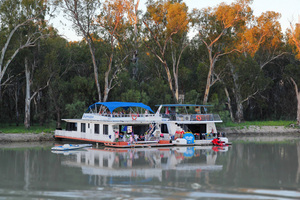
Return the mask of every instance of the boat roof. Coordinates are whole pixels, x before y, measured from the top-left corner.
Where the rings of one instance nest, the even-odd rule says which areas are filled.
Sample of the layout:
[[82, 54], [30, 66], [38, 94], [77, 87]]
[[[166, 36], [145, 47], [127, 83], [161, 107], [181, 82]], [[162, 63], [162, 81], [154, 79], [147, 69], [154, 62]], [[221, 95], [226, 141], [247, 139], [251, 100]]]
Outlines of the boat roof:
[[152, 109], [148, 106], [142, 103], [128, 102], [97, 102], [93, 104], [86, 110], [88, 111], [94, 108], [98, 105], [102, 105], [107, 107], [111, 113], [116, 109], [121, 107], [122, 108], [126, 109], [126, 110], [131, 107], [138, 107], [146, 109], [154, 113]]
[[160, 104], [155, 106], [171, 107], [212, 107], [212, 105], [205, 105], [191, 104]]

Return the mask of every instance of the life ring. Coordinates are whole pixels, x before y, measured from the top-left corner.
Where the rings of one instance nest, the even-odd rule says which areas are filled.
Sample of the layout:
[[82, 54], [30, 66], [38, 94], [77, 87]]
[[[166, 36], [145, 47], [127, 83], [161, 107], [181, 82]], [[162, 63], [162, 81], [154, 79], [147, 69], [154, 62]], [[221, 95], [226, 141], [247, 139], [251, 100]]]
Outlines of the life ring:
[[132, 120], [136, 120], [137, 119], [137, 115], [136, 114], [132, 114]]
[[201, 116], [199, 115], [196, 116], [197, 121], [201, 121]]

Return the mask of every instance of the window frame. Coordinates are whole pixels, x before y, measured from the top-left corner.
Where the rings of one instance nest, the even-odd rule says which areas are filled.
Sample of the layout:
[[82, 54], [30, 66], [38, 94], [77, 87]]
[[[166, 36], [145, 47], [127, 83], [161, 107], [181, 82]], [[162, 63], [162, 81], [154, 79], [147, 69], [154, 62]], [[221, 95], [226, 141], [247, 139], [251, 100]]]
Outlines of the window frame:
[[81, 123], [81, 131], [82, 133], [86, 133], [86, 123]]
[[107, 125], [103, 125], [103, 129], [102, 127], [103, 131], [103, 135], [109, 135], [109, 126]]
[[100, 125], [98, 124], [94, 124], [94, 134], [100, 134]]

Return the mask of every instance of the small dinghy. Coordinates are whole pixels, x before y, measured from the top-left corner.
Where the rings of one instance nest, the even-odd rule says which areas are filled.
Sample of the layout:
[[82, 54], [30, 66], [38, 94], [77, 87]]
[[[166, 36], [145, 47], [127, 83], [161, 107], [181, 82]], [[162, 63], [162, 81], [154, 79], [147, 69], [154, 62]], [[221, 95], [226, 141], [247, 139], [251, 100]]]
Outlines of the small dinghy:
[[72, 150], [77, 149], [88, 147], [90, 147], [93, 145], [91, 144], [65, 144], [61, 146], [56, 146], [51, 148], [51, 150], [62, 151]]

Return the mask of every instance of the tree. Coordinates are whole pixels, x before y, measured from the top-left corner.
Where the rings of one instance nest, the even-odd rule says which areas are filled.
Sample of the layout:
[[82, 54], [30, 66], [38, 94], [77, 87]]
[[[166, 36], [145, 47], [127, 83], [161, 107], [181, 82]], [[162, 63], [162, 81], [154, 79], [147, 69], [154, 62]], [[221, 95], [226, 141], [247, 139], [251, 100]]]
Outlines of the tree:
[[41, 91], [47, 87], [49, 86], [51, 75], [44, 86], [41, 86], [36, 84], [35, 90], [32, 92], [31, 93], [33, 82], [33, 74], [35, 70], [38, 66], [37, 65], [38, 61], [37, 58], [34, 59], [31, 67], [29, 67], [29, 64], [28, 57], [25, 57], [24, 66], [25, 64], [25, 77], [26, 83], [25, 102], [25, 108], [24, 125], [26, 129], [30, 128], [31, 109], [31, 102], [39, 93]]
[[[128, 26], [128, 21], [134, 20], [137, 23], [137, 16], [131, 18], [133, 12], [132, 9], [136, 10], [135, 14], [137, 15], [137, 8], [139, 1], [134, 6], [134, 1], [130, 0], [121, 0], [105, 1], [101, 4], [99, 0], [86, 0], [82, 1], [76, 0], [63, 0], [63, 4], [64, 9], [73, 23], [78, 33], [82, 35], [89, 46], [93, 64], [95, 81], [98, 93], [98, 101], [107, 101], [109, 92], [114, 86], [113, 81], [116, 79], [117, 75], [120, 71], [120, 67], [122, 63], [129, 55], [123, 57], [125, 58], [120, 59], [118, 65], [114, 60], [115, 50], [118, 44], [120, 48], [120, 36], [126, 32], [124, 27]], [[105, 38], [110, 46], [107, 55], [107, 66], [104, 73], [104, 85], [103, 94], [102, 94], [100, 85], [99, 74], [99, 69], [101, 64], [99, 59], [96, 59], [96, 50], [105, 46]], [[114, 63], [117, 67], [112, 70]], [[124, 33], [120, 32], [125, 31]]]
[[[295, 27], [295, 29], [291, 23], [291, 28], [292, 29], [288, 30], [288, 42], [294, 46], [293, 51], [296, 56], [297, 59], [300, 59], [300, 24], [296, 24]], [[298, 85], [295, 79], [291, 76], [290, 79], [294, 86], [295, 93], [297, 101], [297, 125], [300, 126], [300, 93]], [[294, 72], [293, 74], [295, 74]]]
[[[116, 80], [120, 71], [121, 73], [123, 63], [127, 58], [131, 52], [125, 53], [123, 49], [126, 42], [123, 40], [127, 40], [129, 35], [128, 30], [132, 23], [134, 26], [134, 36], [135, 40], [137, 36], [137, 8], [139, 1], [134, 6], [134, 1], [126, 0], [106, 0], [102, 5], [101, 13], [97, 17], [97, 22], [101, 28], [99, 31], [101, 36], [103, 35], [103, 42], [107, 42], [109, 46], [106, 52], [107, 60], [107, 65], [106, 70], [104, 76], [104, 91], [103, 102], [107, 101], [110, 90], [117, 84]], [[123, 54], [122, 58], [116, 58], [117, 52], [115, 51], [122, 52], [118, 54], [120, 56]], [[135, 44], [135, 50], [137, 53], [137, 48]], [[135, 10], [135, 12], [132, 11]]]
[[98, 64], [95, 53], [96, 49], [95, 48], [93, 37], [96, 27], [94, 21], [96, 17], [96, 13], [101, 5], [99, 0], [59, 0], [68, 18], [72, 20], [74, 27], [78, 34], [83, 36], [89, 47], [93, 65], [95, 82], [98, 94], [98, 101], [101, 102], [102, 98], [101, 88], [100, 86], [98, 68]]
[[238, 0], [230, 5], [223, 3], [214, 8], [210, 8], [204, 9], [200, 12], [196, 10], [193, 11], [193, 25], [198, 26], [199, 32], [199, 37], [201, 41], [205, 44], [207, 50], [209, 62], [209, 69], [207, 77], [206, 86], [204, 95], [203, 104], [207, 103], [210, 90], [212, 86], [216, 81], [214, 74], [214, 70], [216, 63], [222, 56], [227, 55], [240, 50], [237, 48], [232, 48], [226, 44], [226, 37], [230, 37], [231, 30], [232, 30], [244, 23], [248, 19], [251, 12], [250, 4], [253, 0]]
[[292, 50], [296, 55], [299, 60], [300, 58], [300, 23], [296, 23], [295, 27], [295, 29], [291, 23], [290, 25], [291, 29], [289, 30], [288, 30], [289, 42], [291, 44], [295, 44], [293, 45], [297, 48]]
[[[182, 54], [188, 44], [186, 37], [187, 35], [189, 19], [187, 11], [188, 9], [185, 3], [181, 3], [177, 2], [173, 3], [170, 1], [158, 1], [154, 3], [150, 1], [148, 5], [147, 10], [146, 18], [144, 21], [146, 28], [147, 35], [145, 39], [145, 43], [148, 48], [155, 57], [160, 61], [164, 68], [167, 76], [167, 80], [171, 91], [176, 102], [178, 102], [179, 98], [179, 66], [181, 59]], [[172, 63], [171, 68], [168, 62], [168, 48], [171, 53]]]
[[[232, 91], [235, 98], [236, 110], [235, 118], [238, 123], [244, 120], [243, 102], [244, 103], [266, 88], [270, 82], [267, 78], [263, 78], [263, 69], [273, 61], [285, 54], [285, 52], [281, 50], [283, 45], [282, 38], [281, 27], [279, 22], [280, 14], [272, 11], [267, 11], [266, 13], [262, 13], [259, 17], [252, 17], [251, 20], [246, 21], [246, 26], [244, 26], [236, 34], [238, 39], [233, 44], [244, 53], [237, 55], [240, 59], [244, 58], [246, 62], [252, 60], [247, 67], [252, 69], [251, 73], [246, 74], [247, 78], [241, 79], [245, 72], [250, 72], [246, 69], [242, 70], [238, 69], [244, 65], [238, 62], [235, 65], [233, 61], [228, 60], [229, 71], [233, 82], [233, 87]], [[251, 87], [245, 90], [245, 85], [244, 79], [247, 80], [251, 80], [249, 84]]]
[[[9, 66], [13, 60], [18, 54], [21, 50], [30, 47], [35, 46], [36, 41], [43, 37], [43, 17], [46, 10], [46, 2], [43, 0], [37, 0], [39, 1], [31, 0], [27, 1], [23, 0], [4, 0], [0, 2], [0, 15], [1, 23], [0, 23], [2, 32], [0, 40], [1, 41], [0, 45], [2, 46], [1, 50], [0, 61], [0, 102], [2, 98], [1, 95], [2, 94], [1, 89], [2, 85], [6, 84], [13, 76], [5, 76], [7, 70]], [[33, 25], [32, 24], [40, 25], [32, 32], [29, 32], [25, 35], [20, 32], [22, 28]], [[18, 31], [21, 33], [18, 36]]]

